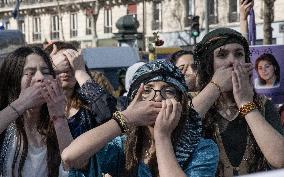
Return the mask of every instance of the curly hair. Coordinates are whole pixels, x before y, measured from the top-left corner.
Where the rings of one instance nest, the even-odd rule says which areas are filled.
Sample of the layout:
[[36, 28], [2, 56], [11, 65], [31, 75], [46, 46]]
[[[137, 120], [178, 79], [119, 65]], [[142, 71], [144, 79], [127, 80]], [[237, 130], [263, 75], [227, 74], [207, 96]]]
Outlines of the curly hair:
[[266, 85], [266, 81], [260, 77], [258, 70], [258, 66], [261, 61], [266, 61], [272, 65], [273, 65], [274, 69], [274, 73], [276, 77], [275, 83], [274, 83], [275, 85], [279, 83], [280, 81], [280, 67], [277, 61], [276, 62], [276, 58], [273, 55], [268, 53], [265, 53], [263, 54], [256, 59], [255, 65], [255, 69], [257, 72], [260, 83], [260, 85]]
[[[49, 56], [43, 51], [37, 47], [20, 47], [11, 53], [6, 57], [1, 65], [0, 70], [0, 110], [2, 110], [19, 97], [21, 90], [21, 81], [23, 74], [23, 70], [26, 61], [26, 57], [31, 54], [36, 54], [42, 57], [44, 61], [47, 65], [52, 75], [55, 76]], [[47, 106], [45, 103], [40, 110], [40, 118], [37, 124], [37, 131], [43, 136], [43, 140], [47, 147], [47, 157], [48, 177], [54, 177], [58, 176], [59, 172], [59, 168], [61, 160], [57, 139], [53, 125], [49, 117]], [[26, 133], [24, 127], [24, 122], [25, 120], [23, 116], [20, 116], [16, 121], [16, 131], [17, 135], [16, 150], [13, 161], [12, 165], [13, 177], [15, 176], [14, 172], [16, 161], [20, 157], [19, 165], [18, 169], [18, 173], [20, 177], [22, 176], [22, 172], [27, 155], [28, 151], [28, 142]]]

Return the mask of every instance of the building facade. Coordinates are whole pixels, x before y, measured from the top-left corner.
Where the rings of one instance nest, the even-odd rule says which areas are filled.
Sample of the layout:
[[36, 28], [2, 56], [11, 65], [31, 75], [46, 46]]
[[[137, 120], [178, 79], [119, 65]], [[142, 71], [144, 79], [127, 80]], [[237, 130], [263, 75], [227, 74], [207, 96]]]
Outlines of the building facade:
[[[25, 35], [26, 41], [30, 44], [38, 44], [47, 41], [52, 41], [61, 40], [78, 42], [82, 48], [94, 46], [117, 46], [117, 42], [114, 38], [114, 33], [119, 32], [115, 24], [120, 17], [127, 14], [131, 15], [139, 21], [139, 25], [138, 32], [143, 33], [146, 44], [153, 35], [153, 32], [159, 32], [160, 38], [165, 41], [164, 46], [189, 46], [194, 44], [190, 34], [191, 34], [190, 24], [192, 17], [196, 15], [200, 16], [201, 35], [197, 39], [198, 42], [204, 35], [204, 0], [106, 0], [22, 0], [18, 17], [14, 20], [12, 11], [15, 9], [16, 0], [2, 0], [0, 3], [0, 20], [6, 29], [20, 29]], [[219, 27], [230, 27], [239, 30], [239, 0], [208, 0], [209, 4], [208, 7], [210, 30]], [[284, 8], [284, 1], [275, 1], [275, 8], [273, 28], [273, 42], [277, 44], [284, 44], [284, 18], [281, 14], [281, 9]], [[255, 0], [255, 12], [257, 27], [257, 43], [261, 44], [263, 37], [263, 0]]]

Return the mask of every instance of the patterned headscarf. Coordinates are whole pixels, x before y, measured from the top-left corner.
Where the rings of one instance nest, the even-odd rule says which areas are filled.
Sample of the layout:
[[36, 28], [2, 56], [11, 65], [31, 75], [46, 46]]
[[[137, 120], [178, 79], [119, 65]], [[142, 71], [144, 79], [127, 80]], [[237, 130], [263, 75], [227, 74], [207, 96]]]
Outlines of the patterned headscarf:
[[194, 52], [194, 59], [197, 63], [198, 64], [200, 60], [206, 60], [210, 57], [209, 56], [215, 49], [227, 44], [236, 43], [240, 44], [244, 47], [246, 62], [249, 62], [249, 55], [250, 55], [248, 42], [247, 41], [242, 35], [242, 34], [232, 29], [228, 28], [219, 28], [210, 32], [203, 37], [202, 41], [201, 41], [197, 44], [195, 49]]
[[146, 84], [153, 81], [163, 81], [173, 86], [181, 92], [183, 93], [188, 92], [188, 88], [186, 85], [185, 81], [184, 76], [177, 67], [170, 62], [165, 60], [159, 60], [149, 63], [148, 63], [140, 67], [135, 73], [133, 77], [131, 85], [127, 96], [129, 101], [133, 99], [135, 95], [141, 84], [142, 83]]
[[[134, 97], [141, 83], [146, 84], [153, 81], [162, 81], [167, 83], [175, 87], [179, 91], [184, 94], [188, 93], [188, 88], [185, 82], [184, 76], [176, 66], [169, 61], [165, 60], [159, 60], [144, 65], [139, 68], [135, 73], [133, 77], [133, 81], [130, 88], [128, 95], [128, 100], [132, 100]], [[189, 163], [189, 160], [200, 139], [202, 130], [201, 125], [201, 118], [195, 110], [189, 107], [189, 113], [182, 126], [182, 130], [180, 135], [177, 140], [174, 147], [177, 160], [182, 167], [186, 167], [187, 163]]]

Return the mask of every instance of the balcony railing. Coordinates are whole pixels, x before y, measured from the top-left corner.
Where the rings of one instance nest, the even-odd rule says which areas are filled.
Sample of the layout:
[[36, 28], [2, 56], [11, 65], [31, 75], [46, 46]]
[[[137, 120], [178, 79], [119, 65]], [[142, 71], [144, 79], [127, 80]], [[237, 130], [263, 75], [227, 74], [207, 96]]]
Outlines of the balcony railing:
[[[52, 2], [63, 1], [65, 0], [19, 0], [21, 1], [21, 5], [28, 5], [42, 3], [47, 3]], [[0, 3], [0, 7], [14, 7], [16, 3], [16, 0], [11, 0], [7, 2], [1, 1]]]

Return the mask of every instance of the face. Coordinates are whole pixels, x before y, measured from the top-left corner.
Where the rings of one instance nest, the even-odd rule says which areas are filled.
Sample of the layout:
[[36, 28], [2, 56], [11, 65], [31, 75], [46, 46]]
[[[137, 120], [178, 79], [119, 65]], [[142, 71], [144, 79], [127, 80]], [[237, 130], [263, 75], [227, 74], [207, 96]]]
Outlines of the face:
[[233, 66], [233, 64], [238, 62], [241, 63], [245, 63], [245, 52], [243, 47], [242, 46], [242, 45], [235, 43], [231, 43], [233, 44], [227, 44], [218, 48], [214, 50], [214, 72], [219, 68], [225, 66], [225, 67], [229, 67]]
[[271, 80], [275, 78], [275, 74], [274, 71], [275, 69], [273, 65], [269, 62], [265, 60], [263, 60], [259, 62], [257, 68], [258, 72], [257, 70], [258, 73], [261, 78], [262, 79], [266, 81]]
[[193, 56], [191, 55], [183, 55], [177, 60], [176, 65], [181, 71], [185, 76], [186, 83], [189, 89], [189, 91], [194, 91], [196, 87], [196, 71], [192, 68], [193, 62], [194, 64]]
[[[31, 54], [26, 57], [25, 67], [24, 65], [24, 67], [23, 76], [21, 82], [21, 89], [41, 83], [44, 79], [52, 79], [53, 77], [51, 74], [50, 70], [42, 57], [36, 54]], [[30, 79], [31, 79], [30, 83], [28, 83]]]
[[74, 73], [69, 64], [67, 57], [63, 54], [65, 50], [66, 49], [64, 49], [59, 51], [51, 58], [53, 58], [54, 68], [56, 75], [60, 80], [62, 84], [62, 88], [65, 90], [73, 89], [76, 83], [76, 79], [75, 78]]
[[142, 94], [142, 96], [143, 100], [161, 102], [162, 100], [169, 99], [177, 99], [177, 90], [172, 86], [162, 81], [157, 81], [153, 82], [150, 82], [144, 85], [144, 90]]

